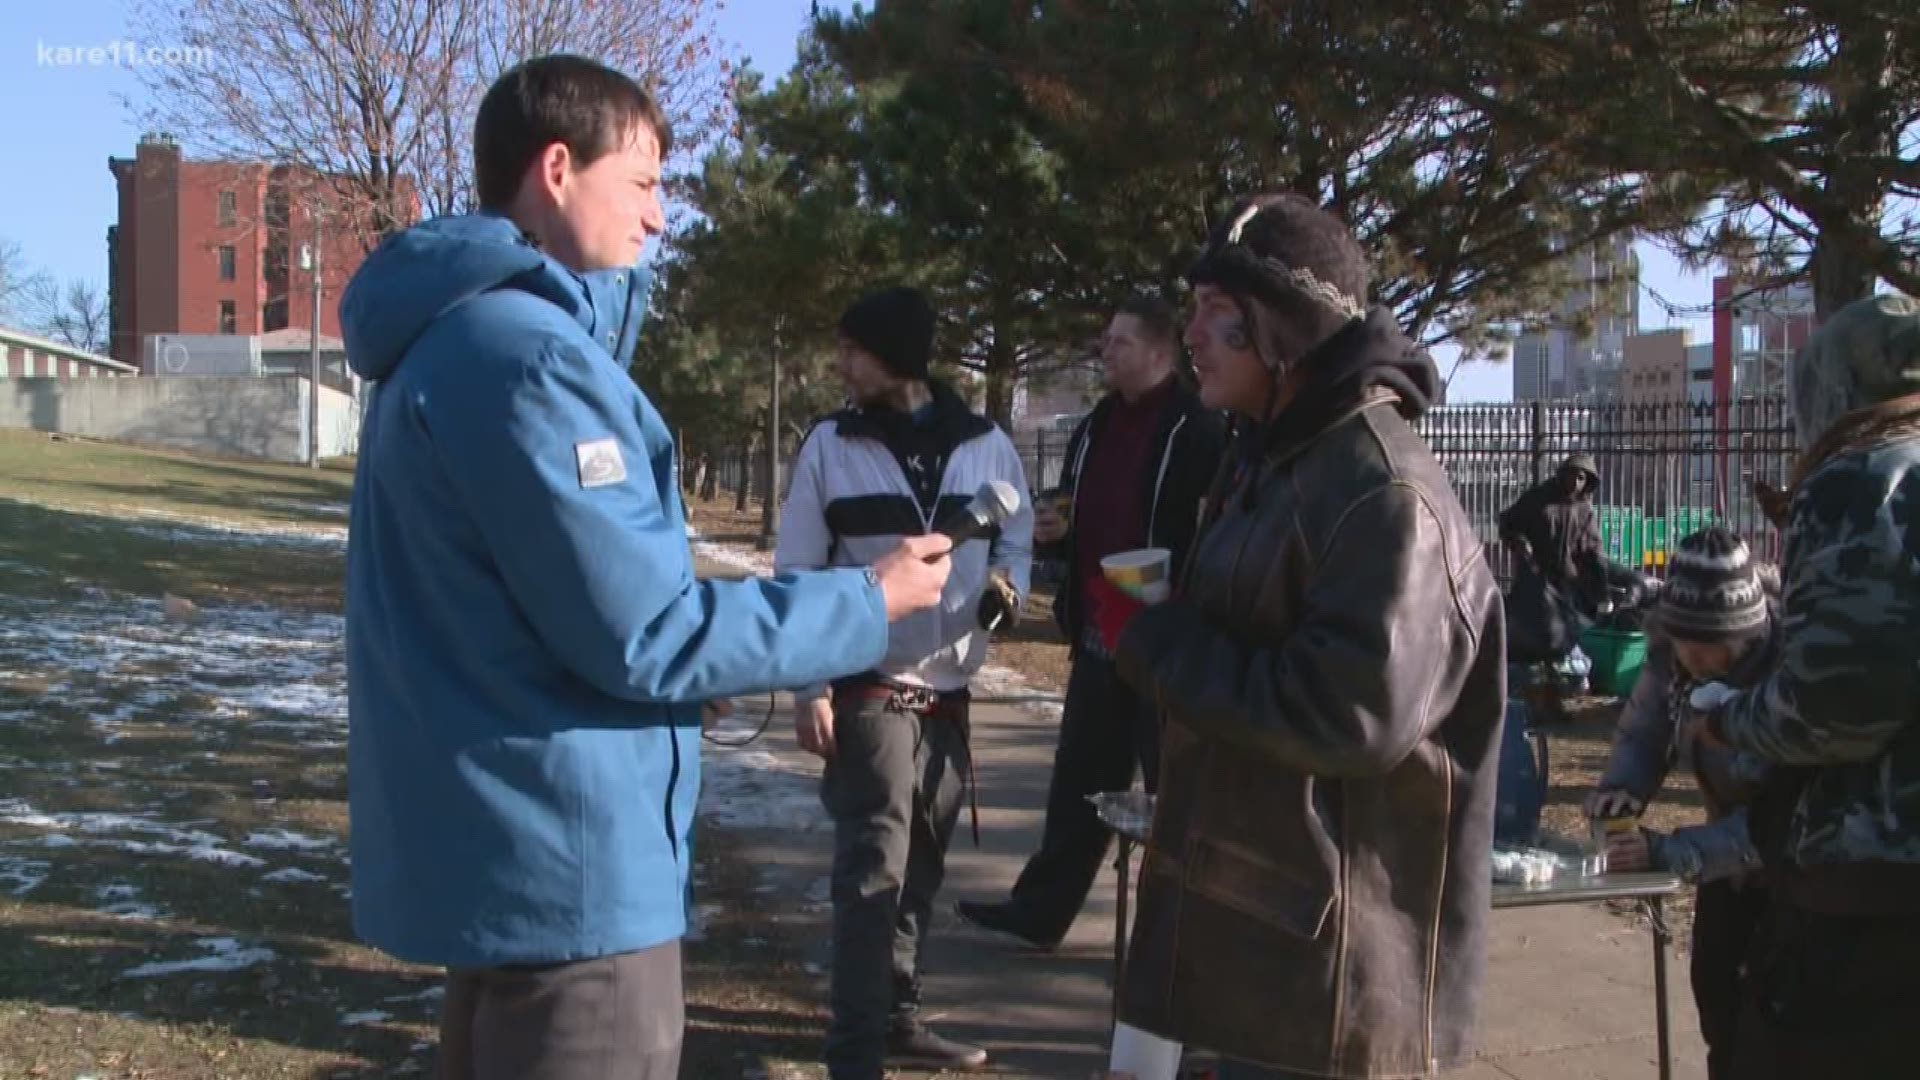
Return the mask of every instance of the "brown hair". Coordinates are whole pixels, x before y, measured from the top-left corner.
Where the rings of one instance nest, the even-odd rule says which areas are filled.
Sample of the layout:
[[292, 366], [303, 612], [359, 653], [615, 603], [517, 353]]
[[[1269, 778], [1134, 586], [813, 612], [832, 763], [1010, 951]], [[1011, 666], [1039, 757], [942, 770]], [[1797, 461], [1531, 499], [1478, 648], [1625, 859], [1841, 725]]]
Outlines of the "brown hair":
[[528, 166], [550, 145], [563, 142], [582, 168], [620, 147], [642, 123], [656, 136], [663, 160], [671, 151], [673, 138], [669, 121], [653, 96], [627, 75], [586, 57], [558, 54], [531, 59], [513, 67], [493, 83], [480, 104], [474, 130], [474, 159], [477, 193], [482, 209], [505, 210], [517, 196]]
[[1116, 313], [1130, 316], [1139, 324], [1145, 338], [1153, 344], [1162, 346], [1177, 358], [1180, 351], [1178, 315], [1172, 306], [1158, 297], [1147, 295], [1129, 297], [1117, 306]]

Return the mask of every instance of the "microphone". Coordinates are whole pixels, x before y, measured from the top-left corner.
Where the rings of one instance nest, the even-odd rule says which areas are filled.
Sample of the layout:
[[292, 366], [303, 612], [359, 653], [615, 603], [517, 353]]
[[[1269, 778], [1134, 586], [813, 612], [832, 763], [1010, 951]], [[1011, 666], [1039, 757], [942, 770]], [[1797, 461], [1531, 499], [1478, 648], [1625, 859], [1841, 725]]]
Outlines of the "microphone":
[[[950, 539], [955, 550], [967, 541], [985, 537], [1020, 508], [1021, 502], [1018, 490], [1010, 483], [1003, 480], [992, 480], [982, 485], [964, 511], [936, 530]], [[929, 562], [938, 561], [930, 557]]]

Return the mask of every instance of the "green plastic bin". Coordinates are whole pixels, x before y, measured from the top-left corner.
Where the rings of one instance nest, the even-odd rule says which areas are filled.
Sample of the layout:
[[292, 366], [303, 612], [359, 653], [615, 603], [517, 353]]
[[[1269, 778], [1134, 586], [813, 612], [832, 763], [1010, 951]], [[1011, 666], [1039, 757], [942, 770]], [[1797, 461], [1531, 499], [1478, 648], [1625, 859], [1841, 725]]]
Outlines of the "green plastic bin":
[[1580, 641], [1581, 647], [1591, 660], [1590, 684], [1597, 693], [1616, 696], [1625, 696], [1631, 693], [1646, 659], [1647, 635], [1640, 631], [1615, 631], [1595, 627], [1583, 632]]

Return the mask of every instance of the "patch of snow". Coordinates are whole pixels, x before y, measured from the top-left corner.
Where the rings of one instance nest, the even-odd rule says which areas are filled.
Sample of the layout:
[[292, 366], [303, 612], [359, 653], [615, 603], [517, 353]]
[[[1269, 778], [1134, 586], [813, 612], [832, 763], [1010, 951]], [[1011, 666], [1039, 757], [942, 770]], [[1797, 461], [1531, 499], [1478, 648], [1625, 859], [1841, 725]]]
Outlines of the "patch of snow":
[[262, 947], [245, 947], [235, 939], [227, 937], [202, 938], [195, 944], [211, 955], [191, 960], [145, 963], [122, 972], [120, 977], [131, 979], [157, 977], [189, 972], [208, 972], [217, 973], [237, 971], [276, 960], [277, 956], [272, 950]]
[[429, 1002], [443, 1000], [445, 993], [445, 986], [440, 984], [414, 994], [392, 996], [382, 1000], [386, 1003]]
[[0, 856], [0, 887], [7, 888], [14, 897], [26, 895], [45, 881], [50, 865], [46, 861]]
[[343, 1026], [360, 1026], [388, 1021], [392, 1019], [391, 1014], [376, 1010], [345, 1014], [341, 1017], [340, 1021]]
[[52, 849], [69, 848], [79, 846], [79, 842], [64, 834], [55, 833], [43, 836], [32, 840], [19, 842], [27, 846], [38, 846]]
[[271, 882], [284, 883], [323, 882], [327, 880], [324, 876], [296, 868], [289, 867], [263, 875], [261, 880]]
[[129, 921], [155, 921], [168, 917], [163, 910], [150, 904], [137, 901], [124, 901], [96, 909], [98, 913]]
[[[72, 599], [50, 606], [30, 598], [0, 596], [0, 670], [23, 679], [62, 679], [62, 692], [39, 695], [86, 714], [111, 743], [127, 724], [156, 723], [192, 729], [195, 738], [217, 737], [229, 722], [284, 723], [301, 738], [343, 737], [346, 726], [344, 620], [336, 614], [287, 612], [265, 607], [205, 606], [191, 623], [166, 620], [158, 599], [121, 596]], [[33, 722], [34, 712], [9, 711], [0, 722]]]
[[831, 824], [818, 797], [819, 766], [815, 758], [778, 755], [755, 747], [729, 748], [707, 744], [703, 748], [698, 816], [721, 827], [749, 829], [777, 829], [809, 833], [828, 829]]
[[753, 548], [704, 540], [693, 526], [688, 525], [687, 529], [691, 550], [697, 556], [750, 575], [771, 576], [774, 572], [772, 555]]
[[333, 517], [346, 517], [349, 513], [349, 505], [344, 503], [320, 503], [281, 499], [263, 500], [272, 506], [301, 512]]
[[252, 832], [242, 843], [246, 847], [283, 850], [314, 851], [330, 849], [336, 843], [330, 839], [318, 839], [284, 829], [277, 828]]

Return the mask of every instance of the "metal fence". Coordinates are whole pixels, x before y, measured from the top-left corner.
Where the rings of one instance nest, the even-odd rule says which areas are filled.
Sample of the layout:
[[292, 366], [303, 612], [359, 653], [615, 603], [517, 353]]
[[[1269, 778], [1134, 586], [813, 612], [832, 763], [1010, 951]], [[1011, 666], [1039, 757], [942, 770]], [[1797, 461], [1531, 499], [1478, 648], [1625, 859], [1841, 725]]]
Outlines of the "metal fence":
[[[1642, 404], [1525, 403], [1444, 407], [1425, 414], [1417, 428], [1443, 464], [1498, 569], [1508, 571], [1498, 544], [1497, 517], [1533, 484], [1552, 475], [1565, 457], [1580, 451], [1595, 455], [1601, 480], [1596, 502], [1609, 558], [1658, 575], [1680, 538], [1708, 524], [1721, 524], [1747, 540], [1761, 558], [1778, 561], [1779, 541], [1752, 494], [1755, 479], [1783, 488], [1795, 452], [1791, 422], [1783, 397], [1761, 397], [1721, 405], [1683, 401]], [[1058, 483], [1068, 436], [1045, 431], [1025, 434], [1016, 440], [1032, 488], [1042, 490]]]
[[1683, 536], [1709, 524], [1720, 524], [1746, 540], [1763, 560], [1779, 561], [1780, 540], [1753, 493], [1755, 481], [1784, 488], [1795, 452], [1792, 422], [1783, 398], [1767, 396], [1723, 404], [1687, 402], [1588, 405], [1535, 403], [1441, 408], [1423, 416], [1418, 429], [1446, 468], [1459, 497], [1491, 551], [1498, 549], [1498, 515], [1531, 485], [1553, 474], [1564, 457], [1582, 451], [1594, 455], [1601, 482], [1595, 500], [1608, 558], [1658, 575]]

